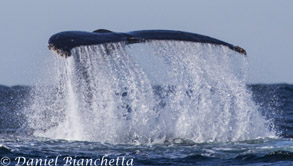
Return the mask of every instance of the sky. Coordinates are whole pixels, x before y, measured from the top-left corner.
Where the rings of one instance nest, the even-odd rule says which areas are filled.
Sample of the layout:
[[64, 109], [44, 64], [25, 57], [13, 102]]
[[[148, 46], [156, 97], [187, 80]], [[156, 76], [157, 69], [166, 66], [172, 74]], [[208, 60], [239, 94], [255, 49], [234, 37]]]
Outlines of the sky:
[[278, 1], [274, 0], [245, 0], [241, 1], [229, 0], [214, 1], [210, 0], [125, 0], [121, 1], [109, 0], [105, 0], [101, 1], [97, 0], [80, 1], [66, 0], [52, 0], [48, 1], [32, 0], [21, 1], [13, 0], [1, 0], [0, 6], [0, 85], [33, 85], [42, 74], [45, 67], [56, 56], [50, 52], [47, 47], [48, 40], [51, 35], [63, 31], [71, 30], [92, 31], [98, 29], [107, 29], [120, 32], [126, 32], [135, 30], [156, 29], [178, 30], [202, 34], [216, 38], [241, 47], [245, 48], [248, 54], [249, 66], [248, 78], [247, 83], [293, 83], [293, 0], [287, 0]]

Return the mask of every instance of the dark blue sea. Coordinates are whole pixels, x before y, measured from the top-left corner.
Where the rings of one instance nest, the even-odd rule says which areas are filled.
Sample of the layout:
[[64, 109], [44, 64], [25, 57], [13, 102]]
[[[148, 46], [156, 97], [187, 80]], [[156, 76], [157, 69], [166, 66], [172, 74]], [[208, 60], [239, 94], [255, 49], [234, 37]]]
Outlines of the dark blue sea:
[[147, 144], [136, 145], [132, 144], [118, 144], [103, 143], [92, 141], [74, 141], [34, 136], [29, 133], [24, 133], [22, 128], [25, 121], [22, 114], [22, 108], [27, 106], [29, 102], [27, 99], [33, 87], [23, 86], [14, 86], [12, 87], [0, 86], [0, 129], [1, 133], [0, 138], [0, 156], [2, 165], [13, 165], [17, 164], [24, 165], [51, 165], [62, 165], [66, 164], [71, 165], [86, 165], [86, 161], [94, 163], [95, 160], [98, 165], [164, 165], [251, 165], [257, 166], [264, 165], [279, 165], [286, 166], [293, 165], [293, 85], [283, 84], [256, 84], [246, 86], [253, 93], [253, 99], [261, 108], [261, 112], [267, 119], [271, 119], [273, 127], [278, 133], [278, 138], [261, 138], [241, 141], [209, 142], [196, 143], [191, 140], [175, 139], [156, 144], [147, 145]]

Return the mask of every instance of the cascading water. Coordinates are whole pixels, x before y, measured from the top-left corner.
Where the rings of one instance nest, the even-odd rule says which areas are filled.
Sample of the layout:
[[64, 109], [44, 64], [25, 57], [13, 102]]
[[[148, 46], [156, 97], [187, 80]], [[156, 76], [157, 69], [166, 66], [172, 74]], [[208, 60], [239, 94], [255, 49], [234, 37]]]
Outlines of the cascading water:
[[190, 140], [196, 142], [224, 141], [235, 141], [265, 137], [270, 137], [275, 135], [274, 131], [268, 127], [268, 121], [262, 116], [252, 98], [250, 93], [246, 88], [245, 82], [247, 71], [247, 59], [225, 47], [196, 43], [177, 41], [153, 41], [142, 44], [125, 45], [125, 43], [115, 43], [92, 46], [85, 46], [74, 48], [71, 52], [72, 56], [66, 59], [59, 57], [56, 60], [53, 72], [52, 85], [45, 87], [39, 86], [33, 95], [34, 99], [27, 113], [28, 124], [34, 135], [60, 139], [93, 141], [115, 143], [155, 143], [173, 140]]

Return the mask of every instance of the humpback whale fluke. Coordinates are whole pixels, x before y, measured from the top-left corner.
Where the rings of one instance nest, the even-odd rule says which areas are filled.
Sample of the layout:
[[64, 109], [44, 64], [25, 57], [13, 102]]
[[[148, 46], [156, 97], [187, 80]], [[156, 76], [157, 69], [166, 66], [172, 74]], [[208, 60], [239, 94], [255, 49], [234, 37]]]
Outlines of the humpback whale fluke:
[[214, 44], [215, 45], [220, 45], [225, 46], [241, 54], [246, 55], [246, 51], [242, 48], [211, 37], [193, 33], [180, 31], [166, 30], [147, 30], [135, 31], [124, 33], [118, 32], [114, 32], [104, 29], [100, 29], [93, 32], [73, 31], [68, 31], [57, 33], [50, 37], [49, 42], [49, 49], [54, 51], [58, 54], [67, 57], [71, 55], [70, 51], [73, 47], [92, 45], [103, 44], [107, 43], [120, 42], [124, 41], [126, 44], [141, 43], [152, 40], [172, 40], [193, 42]]

